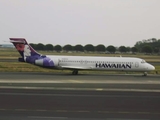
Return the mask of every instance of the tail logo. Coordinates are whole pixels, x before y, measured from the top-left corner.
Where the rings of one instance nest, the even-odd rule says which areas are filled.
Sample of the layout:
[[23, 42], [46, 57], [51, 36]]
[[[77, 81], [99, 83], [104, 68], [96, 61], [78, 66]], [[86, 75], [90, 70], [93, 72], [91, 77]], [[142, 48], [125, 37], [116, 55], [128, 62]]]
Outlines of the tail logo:
[[30, 47], [26, 44], [27, 45], [21, 44], [16, 44], [16, 49], [19, 51], [23, 52], [24, 58], [28, 56], [31, 56], [31, 52]]
[[15, 46], [18, 51], [24, 51], [24, 44], [16, 44], [16, 46]]
[[24, 57], [31, 56], [31, 51], [29, 46], [27, 45], [25, 45], [24, 48]]

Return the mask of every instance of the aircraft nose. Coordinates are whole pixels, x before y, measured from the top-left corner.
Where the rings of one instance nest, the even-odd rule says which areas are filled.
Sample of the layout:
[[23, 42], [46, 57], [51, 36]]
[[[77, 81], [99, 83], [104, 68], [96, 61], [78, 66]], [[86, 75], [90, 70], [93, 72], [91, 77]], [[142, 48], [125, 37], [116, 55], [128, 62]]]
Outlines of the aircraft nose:
[[152, 66], [152, 70], [155, 70], [155, 68], [156, 67]]
[[151, 70], [155, 70], [155, 67], [154, 66], [149, 64], [149, 65], [148, 69]]

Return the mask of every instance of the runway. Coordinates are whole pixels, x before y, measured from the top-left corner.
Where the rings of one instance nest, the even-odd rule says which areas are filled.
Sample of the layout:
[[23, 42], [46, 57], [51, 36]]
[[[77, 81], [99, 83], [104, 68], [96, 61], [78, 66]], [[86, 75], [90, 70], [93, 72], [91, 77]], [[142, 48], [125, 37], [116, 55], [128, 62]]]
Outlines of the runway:
[[150, 75], [146, 77], [139, 75], [90, 75], [85, 74], [75, 76], [67, 74], [59, 73], [19, 73], [21, 72], [13, 73], [7, 73], [3, 72], [5, 73], [0, 73], [0, 119], [11, 120], [9, 119], [16, 120], [38, 120], [36, 119], [49, 120], [65, 119], [70, 120], [94, 120], [98, 119], [103, 120], [103, 119], [120, 120], [141, 120], [156, 119], [160, 119], [160, 76], [156, 75]]
[[[111, 82], [117, 81], [124, 82], [124, 80], [127, 81], [132, 81], [138, 83], [136, 82], [142, 81], [144, 84], [144, 81], [148, 80], [152, 81], [153, 80], [157, 82], [159, 81], [160, 75], [156, 75], [150, 74], [146, 77], [141, 75], [144, 75], [142, 74], [97, 74], [86, 74], [72, 75], [68, 73], [66, 73], [62, 71], [62, 72], [47, 73], [39, 72], [0, 72], [0, 80], [1, 80], [5, 79], [6, 81], [9, 80], [19, 80], [24, 81], [22, 80], [34, 81], [45, 80], [49, 80], [53, 81], [58, 80], [58, 81], [62, 80], [66, 81], [67, 80], [79, 80], [83, 82], [84, 81], [89, 81], [93, 82], [97, 81], [98, 82], [98, 83], [103, 81], [104, 82], [112, 81]], [[121, 79], [123, 81], [120, 81]], [[98, 81], [96, 80], [100, 80]]]

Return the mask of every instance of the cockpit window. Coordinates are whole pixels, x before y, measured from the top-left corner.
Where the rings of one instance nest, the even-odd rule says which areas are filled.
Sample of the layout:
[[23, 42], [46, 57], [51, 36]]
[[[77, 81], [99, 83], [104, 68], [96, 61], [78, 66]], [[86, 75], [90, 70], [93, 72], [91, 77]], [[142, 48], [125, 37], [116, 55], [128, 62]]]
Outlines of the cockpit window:
[[141, 63], [146, 63], [146, 61], [144, 60], [142, 60]]

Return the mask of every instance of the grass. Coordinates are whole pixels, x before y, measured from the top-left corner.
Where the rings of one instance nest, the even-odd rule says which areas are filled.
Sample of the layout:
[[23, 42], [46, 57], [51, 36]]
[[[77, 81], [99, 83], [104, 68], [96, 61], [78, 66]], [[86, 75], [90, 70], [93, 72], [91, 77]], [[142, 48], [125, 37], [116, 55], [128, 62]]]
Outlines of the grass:
[[50, 70], [48, 69], [44, 69], [40, 67], [34, 65], [21, 62], [0, 62], [0, 71], [7, 72], [13, 72], [11, 71], [20, 72], [24, 72], [22, 71], [27, 72], [38, 72], [43, 71], [41, 72], [45, 71], [47, 72]]
[[[69, 70], [65, 70], [61, 71], [63, 70], [48, 69], [37, 66], [31, 64], [20, 62], [0, 62], [0, 71], [3, 72], [39, 72], [54, 73], [58, 73], [56, 72], [61, 73], [59, 72], [64, 73], [71, 73], [71, 71]], [[80, 73], [85, 74], [125, 74], [126, 72], [116, 71], [80, 71]], [[156, 70], [159, 74], [160, 72], [160, 66], [154, 66], [156, 67]], [[138, 73], [141, 74], [141, 72], [127, 72], [128, 74]], [[153, 72], [148, 72], [151, 74], [155, 74], [155, 71], [151, 71]]]
[[155, 66], [155, 71], [158, 71], [160, 74], [160, 66]]

